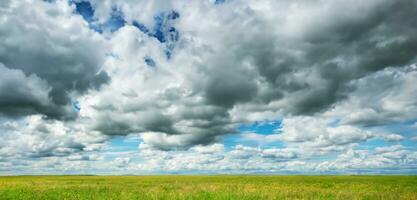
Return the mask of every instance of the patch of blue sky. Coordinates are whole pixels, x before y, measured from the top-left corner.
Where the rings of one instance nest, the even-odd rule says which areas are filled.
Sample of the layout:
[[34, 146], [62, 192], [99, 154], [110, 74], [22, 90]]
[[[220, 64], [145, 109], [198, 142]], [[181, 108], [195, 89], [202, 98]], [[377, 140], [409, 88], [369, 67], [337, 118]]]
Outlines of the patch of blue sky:
[[242, 144], [243, 145], [241, 141], [241, 135], [239, 134], [230, 134], [223, 137], [222, 138], [220, 142], [224, 145], [225, 149], [225, 150], [229, 150], [233, 149], [236, 145]]
[[86, 22], [88, 22], [90, 28], [100, 33], [107, 32], [114, 32], [123, 27], [126, 23], [123, 12], [115, 7], [112, 8], [111, 16], [110, 17], [107, 21], [103, 23], [99, 23], [94, 17], [94, 9], [89, 1], [73, 1], [73, 0], [69, 2], [75, 4], [76, 9], [76, 13], [80, 14]]
[[405, 138], [411, 138], [417, 135], [417, 129], [416, 122], [417, 120], [413, 119], [414, 120], [410, 120], [402, 122], [394, 123], [383, 125], [368, 128], [376, 132], [381, 132], [398, 134], [402, 135]]
[[238, 127], [239, 132], [252, 132], [254, 133], [267, 135], [268, 134], [278, 133], [280, 130], [282, 126], [281, 121], [277, 120], [275, 121], [265, 121], [257, 122], [250, 124], [243, 124]]
[[77, 100], [76, 100], [72, 102], [72, 106], [75, 111], [79, 112], [81, 109], [81, 105], [79, 101]]
[[111, 32], [115, 32], [116, 31], [122, 27], [126, 24], [126, 22], [124, 18], [124, 14], [119, 9], [115, 8], [113, 8], [112, 11], [110, 18], [102, 25], [103, 29], [107, 29]]
[[139, 145], [141, 141], [139, 140], [134, 140], [130, 138], [128, 137], [130, 136], [116, 136], [112, 138], [105, 144], [107, 144], [107, 148], [103, 151], [110, 152], [123, 152], [134, 151], [138, 151], [138, 145]]
[[377, 147], [386, 147], [391, 146], [397, 143], [398, 142], [389, 142], [382, 139], [369, 139], [369, 140], [359, 143], [359, 145], [354, 149], [361, 150], [374, 150], [376, 146]]
[[168, 44], [167, 43], [166, 48], [164, 51], [165, 55], [168, 60], [170, 59], [173, 53], [175, 46], [174, 44]]
[[227, 1], [225, 0], [215, 0], [214, 3], [214, 4], [218, 5], [219, 4], [225, 3]]
[[155, 23], [153, 31], [153, 36], [158, 39], [161, 43], [171, 42], [175, 42], [178, 41], [179, 37], [179, 32], [173, 27], [171, 22], [177, 19], [181, 16], [180, 15], [177, 11], [172, 11], [167, 13], [163, 12], [155, 16], [154, 19]]
[[170, 27], [168, 36], [168, 40], [177, 42], [179, 39], [179, 33], [175, 27]]
[[84, 19], [85, 21], [89, 22], [89, 23], [93, 21], [94, 14], [94, 10], [90, 2], [86, 1], [82, 1], [78, 2], [72, 0], [69, 2], [75, 4], [76, 10], [77, 13], [81, 15]]
[[106, 146], [100, 151], [100, 155], [102, 155], [106, 161], [111, 162], [115, 160], [117, 158], [129, 158], [131, 163], [132, 162], [139, 162], [143, 161], [143, 158], [139, 156], [138, 145], [142, 142], [138, 135], [136, 134], [131, 134], [133, 135], [123, 136], [116, 136], [112, 138], [108, 141], [106, 142]]
[[168, 13], [167, 18], [170, 19], [174, 20], [179, 18], [180, 16], [180, 14], [176, 11], [170, 11], [172, 12]]
[[163, 13], [160, 14], [154, 17], [155, 24], [154, 27], [153, 34], [152, 34], [159, 42], [164, 43], [166, 42], [164, 30], [166, 25], [165, 16], [164, 18], [165, 14]]
[[340, 119], [336, 119], [334, 120], [329, 124], [328, 125], [328, 126], [333, 127], [337, 127], [339, 124], [341, 120]]
[[416, 136], [417, 134], [417, 120], [409, 120], [411, 121], [406, 121], [402, 123], [393, 124], [383, 127], [392, 132], [398, 133], [402, 135], [407, 137]]
[[244, 139], [242, 134], [247, 133], [254, 133], [262, 135], [267, 135], [280, 133], [280, 130], [282, 126], [280, 119], [275, 121], [262, 121], [249, 124], [241, 124], [237, 129], [237, 133], [224, 136], [222, 142], [225, 146], [226, 149], [230, 149], [237, 145], [252, 146], [250, 147], [270, 148], [272, 147], [277, 148], [281, 148], [285, 146], [284, 142], [278, 141], [271, 142], [267, 141], [261, 142], [260, 141]]
[[132, 22], [132, 25], [139, 29], [141, 31], [146, 34], [149, 34], [149, 29], [143, 24], [135, 20]]
[[145, 56], [144, 59], [144, 61], [149, 67], [154, 68], [156, 67], [156, 63], [151, 57], [147, 56]]
[[165, 49], [164, 51], [167, 59], [170, 59], [177, 42], [178, 42], [180, 38], [180, 34], [178, 30], [173, 26], [175, 20], [180, 19], [180, 14], [176, 11], [172, 11], [168, 12], [162, 12], [154, 16], [154, 24], [152, 28], [147, 27], [139, 21], [132, 21], [132, 25], [139, 29], [142, 32], [146, 34], [150, 37], [156, 38], [159, 42], [165, 44]]
[[408, 139], [406, 140], [404, 140], [400, 142], [398, 142], [406, 148], [406, 149], [414, 151], [417, 151], [417, 141]]
[[415, 124], [417, 120], [413, 119], [414, 120], [409, 120], [401, 122], [397, 122], [388, 124], [369, 127], [363, 127], [362, 126], [363, 130], [368, 130], [372, 131], [376, 133], [393, 134], [398, 134], [404, 137], [404, 139], [400, 141], [387, 141], [382, 138], [377, 138], [369, 139], [366, 141], [360, 143], [355, 149], [364, 150], [372, 150], [378, 147], [386, 147], [399, 144], [403, 146], [408, 149], [412, 149], [417, 150], [417, 141], [413, 141], [410, 139], [416, 135], [417, 127]]

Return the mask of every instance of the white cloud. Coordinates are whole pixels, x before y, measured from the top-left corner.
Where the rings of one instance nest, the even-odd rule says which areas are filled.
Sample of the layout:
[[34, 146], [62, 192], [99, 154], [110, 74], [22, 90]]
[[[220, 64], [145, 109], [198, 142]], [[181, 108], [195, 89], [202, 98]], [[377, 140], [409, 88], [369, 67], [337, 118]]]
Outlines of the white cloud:
[[82, 127], [75, 124], [68, 126], [59, 121], [53, 120], [44, 120], [40, 115], [35, 115], [33, 116], [29, 116], [18, 122], [13, 122], [7, 121], [3, 123], [2, 127], [10, 127], [7, 129], [3, 129], [0, 142], [0, 155], [5, 157], [26, 159], [27, 158], [62, 156], [69, 156], [74, 153], [85, 151], [97, 150], [102, 142], [106, 140], [106, 137], [96, 132], [88, 132]]
[[195, 151], [202, 154], [210, 154], [219, 152], [223, 152], [224, 150], [224, 145], [222, 144], [217, 143], [209, 145], [206, 146], [200, 145], [192, 147], [191, 150]]
[[376, 125], [396, 122], [400, 122], [406, 120], [414, 119], [417, 110], [416, 93], [416, 87], [414, 87], [414, 83], [417, 78], [416, 65], [412, 65], [401, 68], [388, 68], [379, 72], [351, 82], [352, 87], [358, 88], [350, 94], [348, 100], [341, 102], [333, 109], [325, 113], [329, 116], [344, 116], [340, 122], [344, 124], [353, 124]]
[[293, 143], [302, 143], [303, 146], [312, 147], [323, 147], [343, 145], [349, 145], [349, 144], [362, 142], [373, 137], [375, 135], [370, 131], [366, 131], [356, 127], [347, 125], [340, 125], [332, 126], [330, 120], [325, 118], [315, 117], [294, 117], [290, 118], [285, 118], [282, 123], [282, 130], [281, 139], [286, 142]]
[[261, 134], [250, 132], [246, 132], [248, 133], [242, 133], [241, 136], [243, 140], [250, 141], [255, 141], [258, 143], [272, 143], [277, 142], [281, 140], [281, 135], [279, 134]]
[[383, 137], [386, 141], [394, 142], [399, 141], [405, 140], [404, 139], [404, 137], [398, 134], [390, 134]]

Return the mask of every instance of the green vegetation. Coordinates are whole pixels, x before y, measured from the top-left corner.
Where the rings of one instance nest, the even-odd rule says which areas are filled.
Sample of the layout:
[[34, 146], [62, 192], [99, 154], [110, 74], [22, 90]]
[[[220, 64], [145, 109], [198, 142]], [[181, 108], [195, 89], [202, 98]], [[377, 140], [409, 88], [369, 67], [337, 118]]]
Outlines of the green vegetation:
[[296, 199], [413, 199], [417, 199], [417, 176], [15, 176], [13, 177], [0, 177], [0, 199], [72, 199], [179, 199]]

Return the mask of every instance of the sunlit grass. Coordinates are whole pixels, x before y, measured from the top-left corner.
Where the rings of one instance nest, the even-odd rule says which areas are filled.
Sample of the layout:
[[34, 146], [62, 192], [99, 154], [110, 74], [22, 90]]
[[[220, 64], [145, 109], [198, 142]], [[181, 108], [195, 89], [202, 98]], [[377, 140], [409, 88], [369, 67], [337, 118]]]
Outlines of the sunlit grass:
[[0, 177], [0, 199], [194, 199], [322, 199], [417, 199], [417, 176], [16, 176], [14, 177]]

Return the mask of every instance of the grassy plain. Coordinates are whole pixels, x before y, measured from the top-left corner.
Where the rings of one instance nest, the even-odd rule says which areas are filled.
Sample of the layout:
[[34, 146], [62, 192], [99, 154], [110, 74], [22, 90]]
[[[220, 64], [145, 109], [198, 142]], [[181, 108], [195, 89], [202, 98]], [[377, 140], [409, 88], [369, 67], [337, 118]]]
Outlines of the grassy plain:
[[170, 175], [168, 176], [20, 176], [0, 177], [0, 199], [28, 199], [32, 200], [63, 199], [141, 199], [188, 199], [192, 200], [201, 199], [300, 199], [410, 199], [417, 200], [417, 176], [240, 176], [236, 175], [230, 176], [185, 176]]

